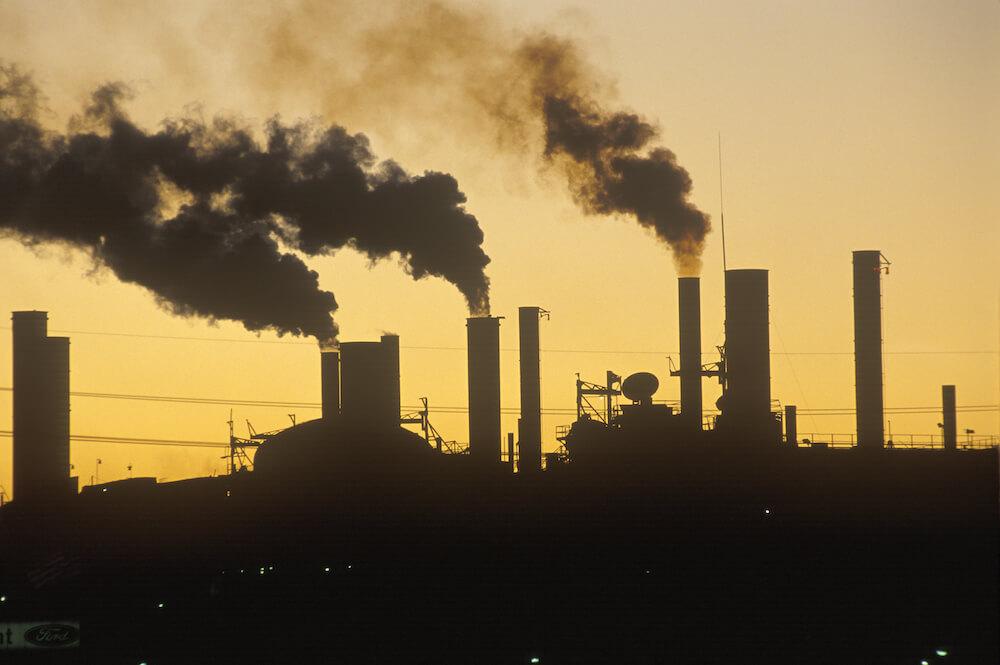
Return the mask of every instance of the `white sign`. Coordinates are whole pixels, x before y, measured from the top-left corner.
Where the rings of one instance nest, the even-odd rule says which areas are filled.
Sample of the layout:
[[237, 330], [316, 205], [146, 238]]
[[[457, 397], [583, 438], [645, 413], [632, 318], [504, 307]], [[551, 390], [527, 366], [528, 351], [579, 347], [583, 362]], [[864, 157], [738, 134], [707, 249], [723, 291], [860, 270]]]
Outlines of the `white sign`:
[[0, 623], [0, 648], [41, 648], [46, 649], [74, 647], [79, 647], [80, 632], [79, 623], [75, 621], [23, 622]]

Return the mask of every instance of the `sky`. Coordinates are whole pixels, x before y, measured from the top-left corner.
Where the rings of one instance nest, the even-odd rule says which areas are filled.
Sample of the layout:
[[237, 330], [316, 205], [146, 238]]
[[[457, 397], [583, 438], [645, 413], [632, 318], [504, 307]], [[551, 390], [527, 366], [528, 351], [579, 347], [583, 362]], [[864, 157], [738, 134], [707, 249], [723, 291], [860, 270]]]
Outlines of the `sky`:
[[[99, 85], [122, 81], [131, 92], [121, 103], [130, 122], [150, 133], [179, 118], [228, 119], [263, 137], [268, 119], [342, 126], [350, 135], [363, 134], [376, 161], [392, 160], [415, 179], [429, 172], [451, 174], [482, 232], [493, 315], [506, 317], [501, 326], [503, 432], [515, 431], [518, 405], [517, 307], [531, 304], [552, 312], [541, 325], [543, 450], [556, 450], [555, 430], [575, 419], [575, 376], [602, 384], [608, 369], [622, 376], [649, 370], [661, 379], [655, 400], [679, 400], [679, 384], [668, 375], [668, 356], [678, 357], [674, 250], [631, 216], [580, 206], [563, 162], [546, 155], [541, 121], [519, 105], [524, 73], [507, 62], [522, 44], [554, 37], [575, 57], [575, 82], [602, 111], [634, 113], [658, 131], [644, 150], [668, 148], [692, 181], [686, 200], [711, 220], [701, 257], [703, 362], [724, 339], [722, 210], [725, 214], [725, 265], [769, 270], [772, 398], [798, 407], [800, 437], [855, 432], [851, 251], [878, 249], [892, 265], [883, 282], [886, 423], [897, 442], [937, 435], [942, 384], [956, 384], [960, 438], [998, 434], [1000, 315], [1000, 127], [1000, 2], [825, 2], [504, 2], [500, 3], [226, 2], [135, 3], [0, 1], [0, 61], [30, 74], [44, 97], [39, 119], [52, 132], [66, 133]], [[146, 288], [122, 282], [85, 252], [62, 244], [26, 245], [8, 233], [0, 237], [0, 311], [48, 310], [50, 334], [71, 337], [71, 461], [83, 484], [135, 475], [172, 479], [225, 472], [230, 411], [237, 435], [278, 429], [319, 416], [319, 361], [316, 339], [247, 330], [237, 322], [171, 314]], [[454, 284], [433, 275], [414, 280], [397, 254], [378, 260], [347, 247], [323, 254], [295, 253], [340, 305], [333, 315], [342, 341], [377, 340], [385, 331], [400, 335], [403, 410], [428, 397], [432, 423], [447, 440], [467, 441], [465, 342], [466, 300]], [[0, 432], [11, 431], [10, 352], [0, 354]], [[11, 493], [11, 438], [0, 433], [0, 485]], [[705, 408], [713, 408], [719, 386], [705, 379]], [[212, 443], [221, 446], [152, 445], [147, 441]], [[10, 323], [2, 323], [0, 347], [10, 348]], [[87, 439], [145, 439], [140, 445]]]

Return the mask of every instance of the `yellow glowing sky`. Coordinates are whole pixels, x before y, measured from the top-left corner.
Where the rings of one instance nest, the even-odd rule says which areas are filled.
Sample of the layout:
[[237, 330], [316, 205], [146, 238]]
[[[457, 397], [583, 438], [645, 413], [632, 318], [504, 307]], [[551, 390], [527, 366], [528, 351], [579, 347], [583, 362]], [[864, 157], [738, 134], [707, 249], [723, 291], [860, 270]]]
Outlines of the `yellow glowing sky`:
[[[504, 431], [515, 431], [518, 403], [517, 306], [538, 305], [553, 313], [542, 325], [543, 408], [565, 411], [543, 415], [544, 448], [555, 449], [555, 427], [572, 421], [575, 373], [602, 383], [605, 372], [653, 371], [662, 380], [657, 399], [678, 399], [679, 385], [667, 376], [667, 354], [677, 354], [676, 277], [668, 249], [630, 220], [585, 216], [576, 208], [558, 172], [544, 169], [532, 150], [497, 149], [492, 127], [471, 112], [462, 62], [434, 77], [396, 76], [398, 68], [448, 61], [449, 48], [472, 52], [543, 30], [574, 39], [592, 64], [602, 104], [637, 111], [661, 128], [661, 144], [674, 151], [695, 182], [691, 200], [713, 218], [701, 282], [705, 354], [724, 341], [718, 139], [722, 136], [728, 266], [770, 270], [772, 396], [801, 410], [854, 408], [851, 250], [880, 249], [893, 264], [884, 287], [886, 408], [939, 407], [941, 384], [955, 383], [959, 407], [987, 407], [959, 413], [959, 433], [997, 434], [1000, 257], [1000, 4], [992, 0], [883, 2], [604, 1], [456, 3], [461, 30], [437, 23], [432, 45], [380, 60], [380, 39], [408, 41], [414, 3], [140, 3], [7, 0], [0, 4], [0, 59], [30, 69], [48, 99], [47, 124], [60, 130], [94, 85], [113, 79], [131, 83], [139, 94], [127, 107], [133, 120], [147, 129], [197, 103], [205, 116], [233, 111], [255, 124], [278, 112], [288, 119], [313, 115], [369, 136], [378, 157], [395, 159], [412, 174], [434, 169], [455, 175], [486, 235], [494, 314], [508, 318], [501, 328]], [[0, 311], [47, 309], [52, 333], [70, 335], [73, 392], [213, 398], [221, 402], [194, 404], [73, 396], [72, 434], [225, 443], [230, 400], [316, 403], [319, 399], [319, 362], [313, 341], [247, 333], [239, 324], [175, 318], [158, 308], [150, 294], [91, 267], [83, 256], [58, 248], [28, 249], [0, 239]], [[455, 287], [436, 279], [414, 282], [392, 261], [374, 265], [346, 249], [332, 258], [307, 260], [337, 297], [342, 341], [373, 340], [386, 330], [400, 334], [403, 405], [465, 406], [465, 304]], [[178, 478], [224, 471], [221, 449], [73, 442], [71, 458], [84, 484], [99, 467], [101, 481], [135, 475]], [[232, 406], [239, 435], [247, 418], [260, 431], [319, 416], [318, 409], [301, 406]], [[935, 434], [939, 413], [889, 414], [893, 436]], [[852, 433], [854, 417], [802, 414], [799, 433]], [[465, 414], [432, 412], [432, 421], [447, 439], [467, 439]], [[11, 488], [11, 438], [0, 435], [0, 486]], [[10, 391], [0, 391], [0, 431], [11, 428]], [[0, 388], [11, 387], [10, 351], [0, 353]], [[705, 380], [706, 408], [719, 396], [715, 383]], [[0, 348], [10, 349], [9, 321], [0, 326]]]

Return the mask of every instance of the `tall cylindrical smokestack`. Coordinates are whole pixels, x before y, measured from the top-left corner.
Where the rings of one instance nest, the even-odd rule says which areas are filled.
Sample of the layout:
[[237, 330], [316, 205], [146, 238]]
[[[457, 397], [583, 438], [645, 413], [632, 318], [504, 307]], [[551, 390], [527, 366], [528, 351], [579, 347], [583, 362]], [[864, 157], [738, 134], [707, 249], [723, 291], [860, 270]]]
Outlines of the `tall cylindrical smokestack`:
[[853, 251], [854, 322], [855, 344], [856, 408], [858, 446], [865, 448], [883, 448], [884, 439], [882, 346], [880, 281], [881, 271], [881, 252], [875, 251]]
[[51, 501], [71, 493], [74, 489], [69, 474], [69, 338], [47, 336], [47, 312], [23, 311], [12, 314], [13, 363], [13, 495], [19, 502], [32, 503]]
[[773, 421], [770, 412], [770, 377], [768, 311], [768, 272], [760, 269], [743, 269], [725, 271], [725, 336], [726, 388], [724, 412], [732, 425], [756, 432]]
[[321, 387], [322, 415], [323, 419], [334, 417], [340, 413], [340, 351], [323, 351], [321, 355]]
[[944, 448], [948, 450], [957, 450], [957, 444], [956, 391], [954, 385], [942, 385], [942, 424], [944, 443]]
[[385, 357], [385, 369], [387, 373], [386, 379], [389, 392], [387, 396], [390, 402], [389, 407], [398, 425], [401, 408], [401, 393], [399, 359], [399, 336], [394, 334], [385, 334], [380, 337]]
[[399, 411], [392, 411], [396, 405], [392, 380], [393, 372], [389, 367], [391, 360], [386, 346], [380, 342], [345, 342], [340, 345], [341, 359], [341, 384], [342, 388], [341, 405], [342, 414], [346, 417], [365, 420], [381, 425], [398, 425]]
[[499, 354], [499, 317], [475, 317], [467, 319], [468, 349], [469, 416], [469, 449], [471, 457], [482, 462], [501, 462], [500, 387]]
[[519, 307], [519, 342], [521, 415], [519, 425], [519, 472], [541, 470], [541, 422], [539, 324], [541, 309], [537, 307]]
[[692, 430], [702, 430], [701, 342], [700, 309], [700, 277], [683, 277], [678, 280], [680, 369], [681, 418], [686, 427]]

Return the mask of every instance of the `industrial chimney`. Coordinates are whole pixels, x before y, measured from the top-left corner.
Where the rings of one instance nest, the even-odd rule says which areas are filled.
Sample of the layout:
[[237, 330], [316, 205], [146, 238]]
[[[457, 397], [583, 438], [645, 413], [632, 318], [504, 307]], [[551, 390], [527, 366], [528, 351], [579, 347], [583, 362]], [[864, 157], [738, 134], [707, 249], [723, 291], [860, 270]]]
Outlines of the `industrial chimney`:
[[340, 413], [340, 351], [323, 351], [321, 355], [321, 385], [322, 417], [326, 419], [334, 417]]
[[702, 428], [702, 388], [700, 302], [700, 277], [683, 277], [678, 280], [680, 369], [678, 373], [680, 377], [681, 417], [686, 429], [699, 432]]
[[944, 447], [947, 450], [957, 450], [957, 439], [956, 394], [955, 385], [942, 385], [942, 424]]
[[541, 316], [548, 313], [538, 307], [519, 307], [519, 343], [521, 412], [519, 426], [519, 443], [518, 468], [520, 472], [541, 470], [541, 425], [539, 321]]
[[777, 424], [770, 412], [770, 376], [768, 310], [768, 272], [760, 269], [741, 269], [725, 271], [725, 352], [726, 386], [722, 410], [727, 429], [739, 436], [778, 438], [781, 431], [770, 431]]
[[40, 311], [19, 311], [12, 314], [13, 363], [13, 497], [21, 503], [43, 503], [76, 493], [77, 478], [70, 478], [69, 443], [69, 338], [47, 336], [47, 313]]
[[368, 421], [379, 425], [399, 425], [399, 395], [398, 336], [385, 336], [381, 342], [343, 342], [340, 347], [341, 375], [341, 412], [345, 417]]
[[500, 462], [501, 454], [500, 387], [499, 354], [499, 333], [500, 317], [475, 317], [467, 319], [468, 348], [469, 420], [469, 451], [472, 458], [483, 463]]
[[883, 414], [883, 383], [880, 280], [882, 265], [882, 256], [878, 250], [853, 252], [854, 322], [855, 344], [856, 406], [858, 446], [862, 448], [882, 448], [884, 443]]
[[399, 336], [395, 334], [385, 334], [380, 337], [385, 357], [385, 368], [388, 393], [387, 398], [390, 402], [387, 407], [397, 425], [401, 411], [400, 361], [400, 353]]

